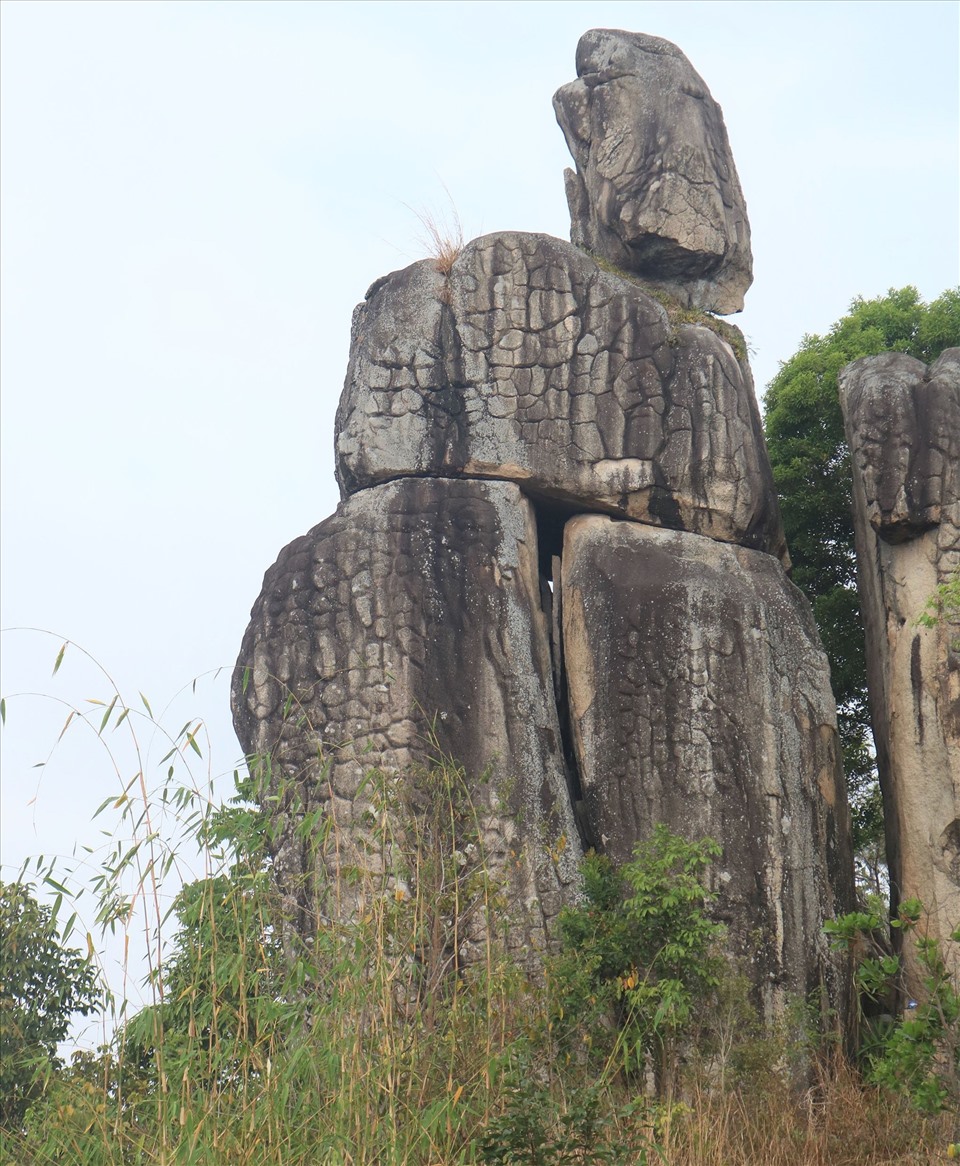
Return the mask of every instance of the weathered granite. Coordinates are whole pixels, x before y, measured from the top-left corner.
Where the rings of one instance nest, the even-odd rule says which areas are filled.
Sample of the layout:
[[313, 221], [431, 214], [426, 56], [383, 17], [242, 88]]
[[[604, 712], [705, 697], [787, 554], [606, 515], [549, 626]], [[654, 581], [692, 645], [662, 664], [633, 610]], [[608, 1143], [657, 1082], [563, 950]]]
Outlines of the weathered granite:
[[771, 556], [686, 533], [666, 531], [600, 516], [572, 518], [565, 529], [560, 602], [573, 743], [591, 839], [616, 861], [628, 860], [637, 841], [650, 837], [659, 821], [687, 838], [712, 837], [724, 848], [710, 875], [718, 916], [727, 924], [729, 946], [756, 990], [768, 1019], [781, 1014], [787, 1001], [823, 986], [833, 1006], [844, 1010], [846, 985], [822, 930], [824, 920], [853, 907], [853, 872], [847, 809], [828, 668], [808, 603]]
[[[273, 866], [295, 933], [312, 935], [320, 917], [349, 917], [358, 896], [416, 876], [406, 866], [402, 843], [405, 817], [423, 812], [424, 792], [414, 780], [440, 751], [463, 766], [482, 837], [476, 842], [493, 874], [504, 880], [511, 946], [543, 948], [547, 925], [573, 891], [580, 848], [568, 792], [553, 687], [548, 625], [541, 606], [536, 529], [531, 508], [512, 483], [408, 479], [367, 490], [343, 502], [334, 515], [285, 548], [267, 574], [242, 646], [231, 692], [236, 728], [244, 750], [261, 769], [269, 758], [270, 784], [261, 796], [280, 823]], [[312, 814], [311, 836], [327, 839], [314, 859], [298, 827]], [[396, 794], [397, 806], [385, 810], [378, 789], [384, 781]], [[467, 944], [472, 928], [460, 919], [460, 940]]]
[[580, 38], [576, 56], [578, 80], [560, 87], [554, 98], [554, 109], [578, 169], [565, 172], [573, 242], [670, 292], [689, 305], [725, 314], [742, 311], [744, 294], [752, 282], [752, 258], [746, 209], [720, 108], [683, 53], [667, 40], [636, 33], [596, 28]]
[[[928, 910], [923, 929], [944, 943], [952, 969], [960, 975], [960, 946], [947, 939], [960, 922], [960, 611], [946, 611], [933, 628], [917, 623], [940, 586], [957, 579], [960, 568], [960, 349], [948, 349], [930, 366], [898, 352], [863, 358], [847, 366], [840, 374], [840, 391], [852, 461], [858, 580], [865, 625], [869, 694], [880, 781], [884, 796], [888, 863], [894, 904], [905, 898], [918, 897]], [[907, 990], [918, 996], [922, 978], [911, 943], [903, 951], [910, 979]]]
[[[594, 31], [580, 42], [577, 82], [557, 94], [557, 109], [580, 170], [569, 178], [574, 240], [601, 256], [541, 234], [500, 233], [472, 241], [450, 264], [427, 260], [377, 280], [354, 315], [350, 362], [336, 421], [337, 475], [343, 498], [336, 514], [285, 549], [267, 575], [243, 644], [232, 691], [235, 722], [270, 820], [273, 867], [293, 936], [308, 940], [324, 921], [354, 919], [371, 895], [400, 894], [416, 875], [410, 844], [430, 832], [430, 762], [443, 752], [465, 767], [477, 838], [446, 838], [446, 856], [486, 865], [503, 887], [505, 942], [538, 958], [560, 909], [578, 894], [577, 863], [585, 836], [621, 861], [661, 820], [690, 837], [713, 835], [724, 849], [712, 872], [732, 952], [743, 961], [768, 1018], [780, 1014], [789, 996], [817, 988], [823, 1003], [845, 1013], [844, 981], [825, 945], [821, 922], [852, 903], [852, 862], [827, 669], [807, 605], [785, 579], [786, 548], [742, 336], [699, 310], [738, 311], [750, 279], [749, 228], [719, 109], [678, 49], [656, 38]], [[444, 967], [476, 958], [490, 918], [476, 901], [454, 923], [436, 907]]]
[[661, 304], [628, 280], [609, 273], [572, 245], [540, 234], [497, 233], [469, 242], [446, 276], [425, 260], [377, 281], [355, 313], [350, 363], [337, 417], [337, 474], [343, 495], [403, 475], [477, 476], [516, 481], [527, 493], [578, 510], [598, 510], [710, 536], [786, 556], [782, 527], [748, 364], [711, 328], [689, 324], [672, 327]]

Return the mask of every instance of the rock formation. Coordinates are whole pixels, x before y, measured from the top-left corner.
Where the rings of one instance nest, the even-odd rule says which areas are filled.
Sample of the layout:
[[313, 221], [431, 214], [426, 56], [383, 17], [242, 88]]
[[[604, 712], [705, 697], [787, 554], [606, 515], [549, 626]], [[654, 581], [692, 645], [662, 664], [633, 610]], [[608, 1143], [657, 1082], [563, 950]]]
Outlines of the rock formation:
[[689, 305], [724, 314], [742, 311], [744, 294], [752, 282], [752, 258], [746, 209], [720, 108], [679, 48], [660, 38], [611, 30], [593, 30], [580, 38], [576, 60], [578, 80], [559, 88], [553, 104], [578, 170], [565, 172], [574, 243], [674, 294]]
[[[581, 172], [572, 237], [601, 256], [543, 235], [500, 233], [474, 240], [445, 270], [426, 260], [376, 281], [355, 313], [349, 367], [337, 417], [337, 473], [343, 497], [336, 514], [287, 548], [267, 575], [240, 655], [232, 698], [243, 748], [265, 765], [264, 796], [275, 800], [277, 876], [301, 934], [358, 904], [337, 873], [360, 871], [381, 888], [409, 876], [393, 843], [424, 804], [418, 778], [438, 749], [456, 758], [467, 772], [490, 868], [506, 889], [509, 946], [535, 953], [548, 943], [559, 907], [578, 896], [576, 865], [585, 845], [624, 860], [661, 820], [687, 837], [711, 834], [723, 849], [710, 874], [730, 943], [768, 1017], [811, 989], [842, 1010], [843, 984], [822, 936], [823, 919], [850, 906], [852, 877], [846, 806], [826, 663], [806, 602], [785, 577], [786, 548], [742, 339], [734, 328], [671, 301], [734, 310], [749, 282], [749, 231], [719, 109], [675, 46], [631, 34], [593, 31], [580, 41], [577, 81], [556, 99]], [[370, 770], [398, 792], [386, 843]], [[303, 840], [306, 821], [323, 827], [325, 844], [311, 852]], [[465, 932], [460, 958], [470, 959], [471, 935]], [[631, 148], [612, 151], [617, 134]], [[605, 256], [627, 271], [605, 270]]]
[[[888, 861], [894, 901], [918, 897], [927, 909], [925, 932], [946, 943], [953, 970], [960, 975], [960, 945], [948, 943], [950, 934], [960, 923], [960, 610], [947, 608], [930, 628], [919, 622], [941, 586], [957, 579], [960, 568], [960, 349], [948, 349], [929, 367], [901, 352], [863, 358], [844, 368], [840, 378], [841, 400], [852, 458], [858, 578], [865, 625], [869, 692], [880, 782], [884, 794]], [[903, 946], [915, 996], [920, 984], [911, 943]]]
[[565, 666], [573, 737], [592, 840], [618, 861], [628, 860], [638, 839], [650, 837], [657, 821], [688, 837], [721, 839], [725, 853], [712, 872], [718, 915], [728, 927], [730, 948], [762, 989], [767, 1015], [774, 1016], [801, 986], [800, 969], [816, 967], [826, 976], [829, 962], [822, 913], [837, 906], [833, 887], [845, 887], [849, 860], [842, 775], [838, 764], [828, 669], [808, 604], [771, 556], [696, 535], [582, 515], [567, 523], [563, 556], [562, 613]]
[[[377, 803], [387, 799], [366, 776], [374, 767], [391, 786], [403, 782], [391, 828], [402, 834], [404, 811], [416, 813], [428, 791], [412, 788], [440, 753], [468, 765], [486, 860], [510, 885], [513, 945], [544, 945], [547, 928], [574, 882], [579, 851], [553, 687], [549, 623], [542, 607], [534, 510], [513, 483], [411, 477], [362, 491], [344, 501], [334, 515], [285, 548], [266, 578], [242, 647], [234, 689], [235, 724], [246, 753], [271, 759], [270, 783], [263, 796], [279, 798], [283, 813], [273, 865], [288, 914], [301, 934], [309, 934], [319, 915], [348, 914], [372, 882], [404, 880], [401, 838], [384, 841]], [[302, 837], [301, 824], [312, 815], [331, 834], [326, 848], [315, 860]]]
[[785, 546], [749, 368], [728, 341], [706, 326], [671, 326], [664, 307], [634, 284], [600, 269], [594, 260], [570, 244], [540, 234], [498, 233], [469, 242], [446, 275], [428, 259], [378, 281], [355, 312], [350, 363], [337, 417], [337, 473], [344, 494], [403, 475], [471, 476], [515, 481], [530, 494], [572, 509], [603, 511], [639, 521], [684, 529], [784, 556]]

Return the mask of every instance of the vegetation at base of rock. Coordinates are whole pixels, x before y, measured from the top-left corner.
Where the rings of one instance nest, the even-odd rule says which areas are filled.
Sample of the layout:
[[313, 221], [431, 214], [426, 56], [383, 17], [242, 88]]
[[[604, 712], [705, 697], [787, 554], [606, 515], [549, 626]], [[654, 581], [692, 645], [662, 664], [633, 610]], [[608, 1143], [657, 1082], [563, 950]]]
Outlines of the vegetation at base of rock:
[[[900, 902], [897, 916], [889, 925], [912, 936], [922, 973], [922, 999], [904, 1001], [901, 958], [885, 948], [886, 919], [879, 910], [851, 913], [827, 925], [835, 946], [857, 958], [855, 978], [862, 1005], [874, 1005], [871, 1016], [861, 1016], [862, 1030], [859, 1053], [866, 1080], [889, 1091], [905, 1095], [919, 1110], [933, 1114], [947, 1110], [960, 1114], [960, 985], [948, 972], [940, 942], [923, 933], [925, 909], [916, 898]], [[877, 1014], [877, 1006], [897, 1011], [905, 1007], [897, 1021], [887, 1010]], [[953, 942], [960, 942], [960, 926], [949, 936]]]
[[765, 434], [793, 566], [792, 579], [810, 598], [830, 664], [852, 809], [855, 850], [862, 854], [882, 843], [883, 813], [871, 749], [862, 617], [857, 591], [849, 456], [838, 394], [838, 374], [845, 365], [860, 357], [891, 351], [904, 352], [929, 364], [946, 348], [960, 345], [960, 289], [949, 289], [927, 305], [914, 287], [906, 287], [871, 300], [855, 297], [848, 313], [824, 336], [806, 335], [797, 353], [783, 364], [767, 388], [764, 404]]
[[[430, 981], [427, 937], [456, 926], [457, 882], [467, 812], [463, 770], [444, 759], [415, 782], [431, 828], [410, 831], [406, 859], [421, 876], [402, 887], [367, 881], [363, 911], [349, 924], [321, 921], [314, 941], [291, 954], [279, 943], [285, 924], [269, 873], [263, 814], [249, 805], [250, 779], [238, 779], [235, 802], [193, 814], [195, 790], [182, 791], [168, 774], [156, 795], [164, 806], [184, 806], [192, 837], [206, 849], [210, 874], [180, 890], [165, 926], [174, 925], [162, 963], [151, 971], [157, 1002], [128, 1017], [120, 1007], [113, 1040], [33, 1076], [30, 1107], [2, 1123], [4, 1163], [284, 1164], [519, 1166], [523, 1164], [639, 1164], [753, 1166], [759, 1162], [843, 1166], [899, 1160], [932, 1163], [952, 1132], [944, 1114], [920, 1114], [890, 1089], [863, 1085], [828, 1046], [815, 1046], [796, 1016], [779, 1031], [763, 1031], [750, 1005], [746, 983], [713, 954], [716, 933], [702, 876], [715, 850], [711, 842], [687, 842], [661, 827], [621, 870], [594, 854], [585, 865], [585, 902], [564, 914], [562, 948], [549, 960], [546, 984], [505, 951], [503, 902], [490, 885], [482, 959]], [[92, 880], [103, 895], [115, 895], [124, 872], [114, 863], [109, 880]], [[814, 1065], [814, 1090], [796, 1084], [795, 1063]], [[463, 873], [473, 889], [485, 877], [482, 862]], [[62, 943], [51, 963], [75, 967]], [[669, 1097], [662, 1067], [669, 1052]]]
[[[715, 947], [722, 927], [708, 918], [707, 905], [712, 897], [701, 879], [707, 865], [722, 852], [713, 840], [689, 843], [659, 824], [649, 842], [637, 844], [633, 859], [617, 870], [606, 856], [590, 853], [583, 864], [585, 904], [562, 911], [558, 925], [564, 951], [551, 967], [555, 1034], [563, 1033], [568, 1048], [580, 1038], [601, 1061], [618, 1064], [627, 1077], [642, 1081], [650, 1061], [660, 1098], [672, 1099], [683, 1038], [689, 1034], [697, 1007], [710, 998], [719, 983], [724, 964]], [[616, 1025], [602, 1023], [615, 1015]]]
[[[104, 1000], [113, 1039], [58, 1066], [51, 1056], [31, 1064], [29, 1107], [0, 1124], [3, 1166], [51, 1163], [193, 1165], [470, 1166], [535, 1163], [754, 1166], [791, 1162], [791, 1166], [880, 1166], [894, 1160], [933, 1164], [959, 1132], [931, 1090], [902, 1089], [895, 1079], [865, 1083], [830, 1042], [809, 1034], [802, 999], [778, 1028], [764, 1029], [751, 1005], [747, 981], [713, 953], [718, 936], [704, 875], [717, 850], [710, 841], [686, 841], [661, 826], [620, 870], [593, 854], [584, 867], [584, 901], [563, 914], [560, 949], [545, 961], [545, 978], [508, 945], [509, 903], [487, 861], [467, 773], [439, 754], [432, 769], [403, 776], [369, 769], [363, 783], [372, 825], [370, 867], [341, 870], [342, 884], [313, 889], [314, 910], [347, 893], [361, 905], [351, 920], [320, 913], [310, 941], [295, 943], [271, 870], [275, 823], [251, 798], [286, 795], [255, 760], [226, 806], [189, 767], [202, 760], [203, 725], [193, 719], [172, 735], [153, 720], [147, 700], [133, 708], [114, 693], [69, 713], [62, 735], [85, 725], [119, 774], [118, 741], [126, 732], [135, 743], [134, 771], [94, 815], [112, 839], [85, 879], [101, 927], [131, 933], [148, 924], [152, 952], [147, 985], [153, 1001], [136, 1013], [126, 1000]], [[186, 884], [165, 910], [180, 852], [191, 845], [202, 854], [204, 877]], [[38, 879], [83, 910], [70, 888], [83, 866], [62, 874], [48, 863]], [[155, 779], [138, 736], [143, 724], [164, 750]], [[65, 941], [47, 930], [51, 966], [75, 967]], [[299, 835], [305, 845], [318, 841], [317, 823], [304, 814]], [[472, 959], [461, 963], [459, 939], [472, 943]], [[904, 1051], [914, 1031], [902, 1026]]]

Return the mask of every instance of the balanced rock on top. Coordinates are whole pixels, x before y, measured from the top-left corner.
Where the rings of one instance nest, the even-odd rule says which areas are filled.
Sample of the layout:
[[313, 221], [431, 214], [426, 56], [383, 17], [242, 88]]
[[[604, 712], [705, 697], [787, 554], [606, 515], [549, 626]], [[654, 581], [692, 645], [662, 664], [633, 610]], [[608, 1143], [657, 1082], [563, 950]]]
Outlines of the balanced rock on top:
[[688, 305], [723, 314], [739, 312], [752, 279], [752, 257], [747, 214], [720, 107], [683, 53], [669, 41], [637, 33], [600, 29], [588, 31], [579, 41], [576, 58], [578, 79], [561, 87], [554, 96], [554, 108], [578, 170], [565, 172], [573, 243], [664, 289]]

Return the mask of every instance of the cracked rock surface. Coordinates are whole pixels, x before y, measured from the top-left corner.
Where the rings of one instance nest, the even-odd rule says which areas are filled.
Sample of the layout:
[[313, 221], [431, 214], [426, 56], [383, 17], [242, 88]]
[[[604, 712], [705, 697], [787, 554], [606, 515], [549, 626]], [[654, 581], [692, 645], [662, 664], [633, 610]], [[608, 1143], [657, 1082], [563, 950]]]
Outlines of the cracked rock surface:
[[[543, 950], [548, 925], [573, 893], [580, 850], [565, 771], [554, 693], [547, 621], [541, 608], [536, 531], [532, 510], [512, 483], [406, 478], [364, 491], [343, 502], [334, 515], [285, 548], [267, 574], [241, 650], [232, 695], [236, 728], [246, 754], [271, 759], [270, 789], [263, 796], [280, 798], [280, 825], [273, 866], [297, 933], [310, 936], [322, 918], [351, 915], [350, 888], [413, 880], [401, 845], [405, 819], [426, 809], [415, 779], [440, 753], [453, 757], [467, 772], [488, 866], [505, 884], [514, 914], [510, 943]], [[383, 795], [365, 776], [376, 768], [399, 800], [388, 815], [396, 842], [384, 843]], [[313, 814], [313, 834], [327, 839], [314, 858], [298, 827]]]
[[350, 363], [337, 417], [337, 475], [343, 494], [401, 475], [477, 476], [516, 481], [529, 493], [581, 510], [602, 510], [652, 524], [692, 531], [785, 556], [785, 542], [749, 369], [726, 341], [706, 326], [670, 325], [663, 306], [632, 282], [601, 270], [591, 258], [571, 245], [544, 235], [500, 232], [468, 243], [446, 277], [429, 261], [419, 262], [376, 283], [355, 313]]
[[[852, 458], [858, 579], [866, 636], [868, 683], [880, 781], [884, 795], [888, 862], [894, 898], [918, 897], [930, 913], [923, 926], [944, 944], [953, 972], [960, 974], [960, 946], [947, 939], [960, 918], [960, 612], [945, 610], [931, 628], [918, 623], [940, 586], [956, 579], [960, 566], [960, 349], [948, 349], [930, 366], [898, 352], [863, 358], [847, 366], [840, 375], [841, 400]], [[919, 994], [922, 976], [911, 944], [903, 945], [912, 995]]]
[[781, 1013], [789, 997], [802, 996], [827, 981], [834, 1003], [843, 999], [823, 931], [823, 919], [853, 903], [852, 859], [834, 706], [827, 667], [808, 603], [770, 556], [696, 536], [586, 515], [569, 521], [565, 530], [561, 595], [564, 655], [574, 745], [591, 839], [620, 863], [662, 822], [686, 838], [713, 837], [724, 849], [711, 871], [717, 915], [729, 927], [728, 945], [761, 995], [768, 1020]]
[[[336, 465], [342, 500], [335, 514], [284, 549], [266, 576], [243, 643], [231, 693], [235, 724], [273, 826], [274, 873], [290, 918], [291, 938], [308, 938], [329, 920], [348, 922], [363, 910], [364, 895], [402, 894], [419, 873], [410, 844], [430, 836], [430, 764], [443, 753], [461, 765], [477, 841], [446, 840], [471, 871], [485, 865], [498, 885], [505, 945], [537, 964], [564, 904], [577, 901], [583, 845], [595, 845], [622, 861], [659, 821], [690, 838], [711, 834], [724, 851], [710, 871], [733, 955], [769, 1019], [782, 1013], [791, 994], [810, 991], [842, 1017], [848, 1004], [843, 973], [824, 945], [823, 920], [852, 906], [852, 861], [827, 664], [807, 604], [784, 576], [789, 561], [742, 335], [702, 311], [736, 312], [750, 280], [749, 228], [719, 108], [675, 45], [640, 35], [595, 30], [580, 40], [577, 81], [559, 90], [556, 108], [579, 169], [567, 178], [575, 246], [541, 234], [502, 232], [471, 241], [448, 265], [427, 259], [377, 280], [354, 315], [349, 366], [336, 418]], [[488, 917], [471, 899], [457, 924], [443, 920], [446, 968], [479, 958]], [[906, 506], [931, 522], [932, 493], [924, 490]]]
[[720, 108], [683, 53], [673, 43], [644, 34], [598, 29], [583, 34], [575, 55], [578, 79], [559, 88], [553, 104], [577, 170], [565, 172], [572, 241], [621, 268], [655, 282], [687, 304], [726, 315], [743, 310], [743, 296], [753, 280], [748, 216]]

